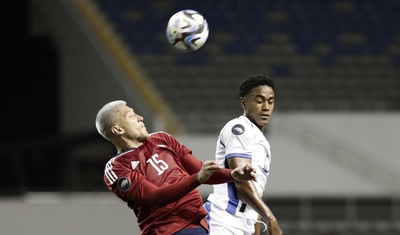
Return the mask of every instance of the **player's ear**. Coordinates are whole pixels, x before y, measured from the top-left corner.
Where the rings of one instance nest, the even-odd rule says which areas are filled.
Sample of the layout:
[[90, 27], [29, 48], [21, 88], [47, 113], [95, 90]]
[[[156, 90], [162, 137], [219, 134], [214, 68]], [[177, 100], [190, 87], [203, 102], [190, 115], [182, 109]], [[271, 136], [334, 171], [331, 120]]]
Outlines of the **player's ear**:
[[113, 126], [111, 129], [111, 132], [116, 135], [122, 135], [124, 131], [121, 127], [117, 126]]
[[242, 108], [245, 108], [245, 101], [244, 97], [240, 97], [240, 103]]

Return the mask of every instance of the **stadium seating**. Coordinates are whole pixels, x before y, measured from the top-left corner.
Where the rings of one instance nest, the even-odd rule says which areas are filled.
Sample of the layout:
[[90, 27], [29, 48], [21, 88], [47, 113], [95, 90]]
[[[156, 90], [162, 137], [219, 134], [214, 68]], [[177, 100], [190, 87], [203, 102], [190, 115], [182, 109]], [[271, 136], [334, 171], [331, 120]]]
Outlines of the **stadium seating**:
[[[280, 112], [297, 111], [398, 111], [400, 107], [400, 66], [400, 1], [392, 0], [319, 1], [315, 0], [291, 1], [287, 0], [271, 1], [232, 1], [226, 0], [216, 1], [162, 1], [96, 0], [99, 6], [124, 41], [128, 46], [148, 77], [166, 100], [188, 131], [195, 133], [215, 133], [228, 118], [238, 114], [237, 88], [239, 83], [247, 74], [264, 73], [275, 79], [277, 86], [277, 103], [276, 110]], [[165, 35], [166, 23], [172, 14], [183, 9], [196, 9], [206, 17], [210, 27], [210, 36], [205, 46], [198, 51], [190, 53], [179, 53], [168, 44]]]

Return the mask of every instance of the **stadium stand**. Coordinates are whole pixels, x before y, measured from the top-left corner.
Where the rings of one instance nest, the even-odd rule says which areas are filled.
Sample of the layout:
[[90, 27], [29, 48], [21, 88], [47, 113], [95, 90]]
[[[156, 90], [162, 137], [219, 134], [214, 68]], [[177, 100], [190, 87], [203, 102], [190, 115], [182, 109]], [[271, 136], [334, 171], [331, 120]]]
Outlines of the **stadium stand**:
[[[238, 84], [248, 73], [265, 73], [274, 78], [277, 84], [277, 110], [282, 112], [295, 111], [395, 111], [400, 109], [400, 82], [398, 78], [400, 50], [400, 14], [400, 2], [392, 0], [341, 1], [337, 0], [327, 1], [258, 1], [244, 2], [223, 0], [216, 3], [212, 1], [133, 1], [119, 0], [113, 1], [97, 0], [98, 5], [126, 43], [146, 74], [191, 133], [215, 132], [228, 117], [238, 114], [236, 92]], [[178, 53], [167, 42], [165, 35], [166, 23], [171, 15], [180, 9], [194, 8], [205, 16], [210, 26], [210, 35], [206, 46], [198, 51], [190, 53]]]

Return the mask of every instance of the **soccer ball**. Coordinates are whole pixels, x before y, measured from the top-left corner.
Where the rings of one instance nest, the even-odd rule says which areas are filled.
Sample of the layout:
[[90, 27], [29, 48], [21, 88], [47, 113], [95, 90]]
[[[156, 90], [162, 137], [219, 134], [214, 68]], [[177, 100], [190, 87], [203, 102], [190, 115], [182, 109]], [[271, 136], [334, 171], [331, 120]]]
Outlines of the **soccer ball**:
[[206, 41], [208, 37], [209, 33], [208, 24], [204, 17], [198, 12], [194, 10], [183, 10], [174, 14], [170, 19], [167, 26], [166, 33], [169, 43], [173, 45], [174, 47], [184, 51], [194, 51], [200, 48]]

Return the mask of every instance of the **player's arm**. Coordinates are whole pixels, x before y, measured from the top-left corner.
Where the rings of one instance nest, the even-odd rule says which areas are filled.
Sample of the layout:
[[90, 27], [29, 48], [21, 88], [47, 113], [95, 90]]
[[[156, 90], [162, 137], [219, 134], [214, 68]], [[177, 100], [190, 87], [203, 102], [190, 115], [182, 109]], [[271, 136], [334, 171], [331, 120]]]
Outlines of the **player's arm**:
[[187, 194], [198, 186], [206, 181], [213, 173], [221, 168], [215, 161], [206, 161], [198, 172], [187, 177], [183, 178], [179, 181], [166, 185], [160, 187], [149, 182], [144, 175], [120, 165], [111, 165], [112, 167], [106, 168], [104, 180], [109, 189], [122, 199], [126, 201], [135, 201], [135, 202], [149, 205], [153, 205], [161, 207], [178, 200]]
[[254, 235], [260, 235], [261, 233], [260, 229], [260, 225], [261, 224], [257, 223], [253, 226], [255, 226], [255, 230], [253, 234]]
[[[268, 221], [268, 231], [269, 235], [279, 235], [283, 234], [283, 233], [275, 217], [272, 212], [269, 208], [264, 202], [261, 197], [258, 193], [256, 187], [252, 181], [235, 181], [235, 185], [238, 192], [240, 198], [261, 215], [264, 219]], [[228, 163], [230, 168], [234, 168], [241, 165], [246, 164], [251, 164], [251, 159], [247, 158], [233, 157], [228, 159]]]
[[[253, 235], [260, 235], [261, 233], [260, 223], [258, 222], [256, 222], [254, 226], [255, 226], [255, 233], [254, 231]], [[257, 221], [261, 221], [262, 218], [259, 214]]]
[[[234, 169], [222, 168], [214, 173], [210, 177], [204, 184], [219, 184], [229, 182], [236, 180], [243, 181], [253, 180], [257, 180], [256, 179], [255, 169], [249, 164], [244, 164], [236, 167]], [[190, 152], [181, 157], [181, 162], [183, 166], [189, 174], [193, 174], [197, 172], [201, 169], [202, 162], [191, 154]]]
[[[233, 181], [234, 180], [241, 180], [245, 181], [250, 180], [256, 180], [255, 168], [254, 170], [251, 165], [238, 166], [235, 170], [223, 168], [215, 172], [204, 184], [219, 184]], [[192, 155], [192, 151], [188, 148], [180, 143], [172, 136], [166, 133], [161, 133], [166, 140], [166, 144], [176, 152], [179, 158], [182, 165], [189, 174], [194, 174], [200, 171], [201, 167], [203, 163], [198, 159]]]

